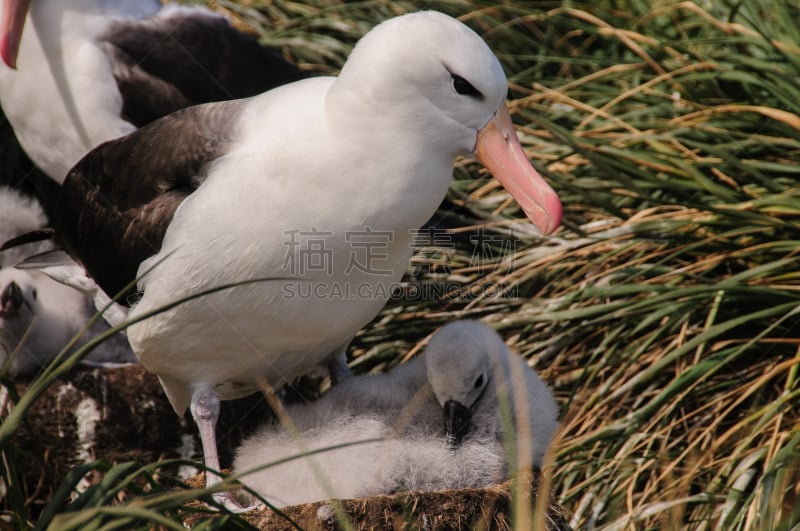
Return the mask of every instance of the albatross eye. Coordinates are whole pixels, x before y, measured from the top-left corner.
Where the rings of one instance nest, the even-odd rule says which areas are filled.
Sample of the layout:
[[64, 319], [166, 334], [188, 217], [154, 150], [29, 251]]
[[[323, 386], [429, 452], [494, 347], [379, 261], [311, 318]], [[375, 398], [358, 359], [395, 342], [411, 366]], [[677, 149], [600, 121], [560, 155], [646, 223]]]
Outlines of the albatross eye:
[[483, 96], [475, 87], [462, 77], [455, 74], [451, 74], [452, 79], [454, 88], [458, 94], [465, 95], [481, 99]]
[[477, 389], [481, 387], [483, 383], [483, 375], [480, 375], [476, 381], [474, 385], [474, 388]]
[[38, 293], [36, 289], [33, 289], [32, 292], [32, 296], [34, 300], [37, 300], [38, 296]]

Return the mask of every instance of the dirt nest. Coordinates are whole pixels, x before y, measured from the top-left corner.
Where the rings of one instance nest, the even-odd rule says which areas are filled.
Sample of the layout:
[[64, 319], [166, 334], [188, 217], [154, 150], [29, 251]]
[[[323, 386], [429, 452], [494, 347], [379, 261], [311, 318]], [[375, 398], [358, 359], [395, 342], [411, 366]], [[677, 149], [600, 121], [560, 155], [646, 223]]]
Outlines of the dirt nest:
[[[156, 377], [137, 365], [114, 369], [79, 368], [48, 388], [30, 409], [12, 442], [16, 482], [6, 486], [25, 498], [28, 519], [34, 522], [69, 470], [77, 465], [101, 459], [113, 463], [136, 461], [143, 464], [178, 457], [201, 459], [195, 426], [189, 417], [179, 418], [169, 404]], [[412, 492], [335, 502], [319, 502], [285, 508], [283, 516], [270, 509], [252, 511], [243, 516], [257, 528], [267, 530], [296, 529], [291, 520], [302, 529], [332, 530], [341, 528], [334, 506], [342, 507], [341, 514], [357, 529], [509, 529], [512, 510], [509, 483], [490, 488], [432, 492]], [[230, 466], [232, 451], [243, 437], [271, 415], [264, 398], [255, 395], [245, 399], [223, 403], [218, 432], [223, 467]], [[568, 529], [568, 515], [557, 505], [550, 501], [546, 518], [548, 529]], [[189, 527], [214, 515], [198, 502], [186, 507], [185, 522]], [[190, 486], [203, 486], [203, 477], [202, 473], [187, 480]], [[19, 383], [14, 387], [19, 395], [25, 392], [26, 383]], [[100, 478], [91, 474], [84, 479], [90, 484]], [[7, 395], [4, 412], [11, 407], [12, 400]], [[3, 500], [4, 510], [9, 511], [7, 495]]]
[[[414, 491], [356, 499], [322, 501], [282, 508], [280, 512], [267, 508], [257, 509], [241, 515], [253, 526], [263, 531], [295, 530], [299, 528], [308, 531], [336, 531], [343, 529], [342, 518], [355, 530], [471, 530], [502, 531], [512, 529], [512, 481], [500, 485], [478, 489], [465, 489], [430, 492]], [[549, 499], [543, 523], [547, 530], [569, 530], [570, 513]], [[186, 515], [183, 520], [186, 526], [190, 528], [208, 518], [217, 517], [198, 503], [193, 505], [194, 512]], [[201, 488], [205, 482], [202, 474], [189, 480], [190, 487]], [[538, 492], [538, 475], [532, 483], [532, 492]], [[531, 503], [535, 506], [535, 497]]]

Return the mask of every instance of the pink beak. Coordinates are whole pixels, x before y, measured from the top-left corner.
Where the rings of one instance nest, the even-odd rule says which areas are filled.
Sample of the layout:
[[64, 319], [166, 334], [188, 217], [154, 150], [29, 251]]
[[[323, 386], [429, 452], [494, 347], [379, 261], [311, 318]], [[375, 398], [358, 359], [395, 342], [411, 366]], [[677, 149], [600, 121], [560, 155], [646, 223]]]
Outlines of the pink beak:
[[478, 161], [484, 165], [512, 195], [532, 222], [545, 235], [554, 232], [560, 224], [562, 216], [562, 205], [556, 193], [533, 167], [524, 152], [516, 134], [507, 106], [503, 103], [492, 119], [479, 131], [474, 155]]
[[2, 27], [0, 27], [0, 55], [5, 63], [11, 68], [16, 68], [16, 62], [19, 50], [19, 46], [26, 16], [29, 6], [31, 0], [4, 0], [2, 23]]

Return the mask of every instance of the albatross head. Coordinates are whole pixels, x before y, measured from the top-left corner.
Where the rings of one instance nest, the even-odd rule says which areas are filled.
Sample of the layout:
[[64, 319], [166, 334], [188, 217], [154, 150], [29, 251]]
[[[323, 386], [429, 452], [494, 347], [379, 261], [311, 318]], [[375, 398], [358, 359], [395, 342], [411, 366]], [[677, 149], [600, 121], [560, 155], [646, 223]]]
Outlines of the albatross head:
[[494, 367], [496, 360], [507, 352], [507, 348], [500, 337], [488, 326], [476, 321], [456, 321], [445, 326], [432, 336], [425, 351], [425, 361], [428, 380], [439, 404], [444, 408], [445, 426], [446, 436], [451, 444], [458, 445], [469, 432], [473, 413], [482, 401], [496, 399], [485, 394], [486, 388], [495, 383], [491, 380], [497, 376]]
[[36, 312], [38, 305], [38, 295], [36, 286], [31, 280], [31, 276], [27, 272], [6, 268], [0, 271], [0, 321], [20, 320], [24, 317], [31, 319]]
[[[36, 285], [31, 281], [32, 277], [28, 272], [4, 267], [0, 272], [0, 373], [9, 370], [14, 372], [16, 366], [23, 362], [19, 360], [8, 360], [11, 355], [18, 352], [21, 344], [29, 333], [39, 312], [40, 305], [37, 292]], [[24, 357], [25, 353], [18, 356]]]
[[350, 109], [366, 105], [381, 121], [381, 128], [400, 130], [406, 135], [411, 132], [421, 144], [452, 159], [460, 155], [472, 155], [488, 169], [514, 197], [527, 215], [544, 235], [553, 232], [560, 224], [562, 209], [558, 196], [531, 165], [518, 140], [506, 105], [507, 81], [499, 62], [487, 45], [477, 34], [456, 19], [438, 12], [424, 11], [394, 18], [380, 24], [361, 39], [352, 52], [332, 90], [338, 104]]

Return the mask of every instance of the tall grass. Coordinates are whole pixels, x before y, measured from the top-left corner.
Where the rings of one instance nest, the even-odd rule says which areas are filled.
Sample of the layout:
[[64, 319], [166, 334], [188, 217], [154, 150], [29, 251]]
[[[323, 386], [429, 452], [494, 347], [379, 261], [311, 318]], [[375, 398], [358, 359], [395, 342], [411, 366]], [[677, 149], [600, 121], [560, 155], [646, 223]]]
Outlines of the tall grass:
[[[512, 113], [528, 155], [559, 192], [566, 207], [564, 228], [546, 241], [531, 233], [509, 196], [476, 165], [460, 161], [450, 193], [431, 223], [436, 229], [452, 228], [445, 245], [431, 245], [416, 253], [408, 283], [455, 283], [465, 291], [431, 299], [397, 296], [353, 344], [353, 366], [356, 371], [384, 370], [418, 353], [429, 333], [453, 318], [482, 318], [494, 326], [555, 388], [564, 413], [554, 461], [547, 472], [556, 499], [574, 513], [573, 524], [580, 528], [789, 529], [800, 521], [800, 428], [798, 368], [800, 361], [800, 195], [797, 184], [800, 143], [800, 7], [789, 1], [746, 0], [738, 3], [616, 1], [582, 2], [531, 2], [511, 6], [474, 1], [392, 2], [219, 2], [214, 4], [312, 71], [335, 72], [358, 37], [380, 20], [424, 6], [458, 16], [487, 39], [509, 74]], [[161, 514], [170, 511], [135, 496], [124, 507], [144, 505]]]

